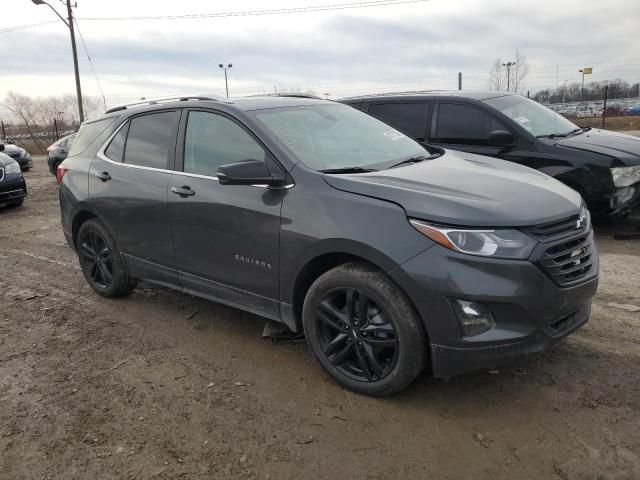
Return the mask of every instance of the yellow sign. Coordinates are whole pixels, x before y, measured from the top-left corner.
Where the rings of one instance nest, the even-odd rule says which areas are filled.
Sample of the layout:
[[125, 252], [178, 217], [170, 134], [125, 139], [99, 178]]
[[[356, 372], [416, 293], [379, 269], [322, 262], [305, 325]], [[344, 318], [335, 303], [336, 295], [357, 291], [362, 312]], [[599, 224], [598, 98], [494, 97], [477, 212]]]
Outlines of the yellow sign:
[[585, 67], [587, 68], [583, 68], [583, 74], [592, 74], [592, 67]]

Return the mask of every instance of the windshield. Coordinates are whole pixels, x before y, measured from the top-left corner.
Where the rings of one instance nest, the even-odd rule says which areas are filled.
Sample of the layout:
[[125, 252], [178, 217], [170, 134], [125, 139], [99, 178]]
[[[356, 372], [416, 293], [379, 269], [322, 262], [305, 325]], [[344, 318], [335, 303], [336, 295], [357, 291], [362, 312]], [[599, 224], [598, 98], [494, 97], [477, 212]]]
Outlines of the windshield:
[[317, 105], [278, 108], [257, 111], [253, 114], [285, 145], [306, 165], [315, 170], [341, 169], [351, 167], [378, 167], [383, 163], [387, 167], [404, 159], [428, 155], [424, 147], [393, 128], [360, 111], [348, 106], [335, 104], [315, 104]]
[[519, 95], [508, 95], [484, 100], [484, 102], [498, 110], [512, 119], [535, 136], [565, 135], [579, 128], [569, 120], [537, 102]]

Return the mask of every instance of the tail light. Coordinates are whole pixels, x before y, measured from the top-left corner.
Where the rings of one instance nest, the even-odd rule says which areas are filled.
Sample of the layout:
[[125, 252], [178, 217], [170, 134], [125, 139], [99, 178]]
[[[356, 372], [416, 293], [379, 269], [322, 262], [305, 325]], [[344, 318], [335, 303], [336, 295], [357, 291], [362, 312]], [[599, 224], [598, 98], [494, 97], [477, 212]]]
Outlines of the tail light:
[[68, 170], [69, 170], [67, 166], [63, 164], [61, 164], [57, 167], [56, 174], [56, 179], [58, 184], [60, 184], [61, 183], [64, 176]]

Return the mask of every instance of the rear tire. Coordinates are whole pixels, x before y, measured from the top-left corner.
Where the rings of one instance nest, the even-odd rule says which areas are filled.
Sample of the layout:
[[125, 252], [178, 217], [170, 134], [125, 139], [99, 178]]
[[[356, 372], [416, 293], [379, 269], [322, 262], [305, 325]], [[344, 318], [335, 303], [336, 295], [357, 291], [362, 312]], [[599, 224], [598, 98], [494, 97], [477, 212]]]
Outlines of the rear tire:
[[303, 306], [303, 326], [310, 349], [314, 356], [330, 375], [340, 384], [356, 392], [373, 396], [384, 396], [398, 392], [411, 383], [424, 369], [427, 359], [427, 340], [420, 319], [405, 294], [382, 272], [364, 264], [350, 263], [335, 268], [321, 275], [309, 288]]
[[129, 276], [120, 252], [117, 247], [112, 237], [102, 223], [96, 219], [89, 219], [80, 226], [76, 242], [79, 260], [85, 278], [93, 290], [101, 296], [112, 298], [123, 296], [129, 293], [136, 284]]

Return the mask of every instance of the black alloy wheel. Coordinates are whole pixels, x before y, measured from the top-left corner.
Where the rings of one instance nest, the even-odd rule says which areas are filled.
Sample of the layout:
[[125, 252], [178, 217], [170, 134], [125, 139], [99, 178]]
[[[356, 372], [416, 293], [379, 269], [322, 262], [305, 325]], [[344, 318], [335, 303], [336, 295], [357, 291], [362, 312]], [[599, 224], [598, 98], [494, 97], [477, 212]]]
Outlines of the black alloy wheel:
[[397, 359], [398, 343], [395, 328], [382, 308], [362, 290], [351, 288], [340, 288], [332, 291], [321, 301], [317, 309], [316, 319], [321, 349], [331, 363], [342, 373], [358, 381], [370, 382], [382, 379], [392, 370]]
[[135, 286], [137, 281], [129, 276], [127, 268], [117, 247], [110, 233], [99, 220], [93, 218], [86, 221], [80, 226], [75, 243], [81, 267], [86, 280], [95, 292], [103, 296], [112, 298], [127, 295]]
[[428, 359], [429, 345], [421, 319], [403, 291], [383, 272], [368, 264], [352, 262], [337, 266], [319, 276], [312, 284], [307, 292], [302, 309], [302, 324], [309, 348], [322, 367], [341, 385], [359, 393], [375, 396], [391, 395], [408, 386], [423, 371]]

